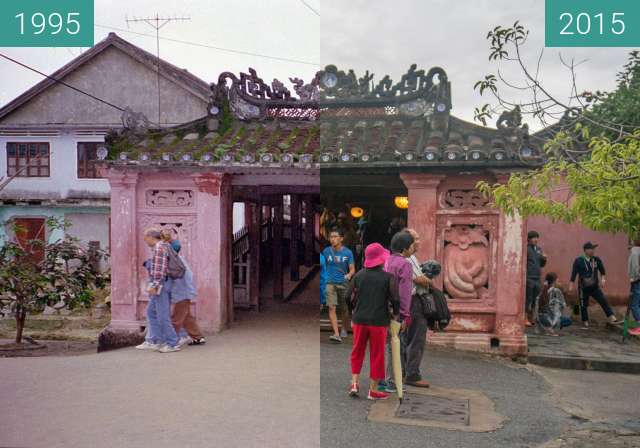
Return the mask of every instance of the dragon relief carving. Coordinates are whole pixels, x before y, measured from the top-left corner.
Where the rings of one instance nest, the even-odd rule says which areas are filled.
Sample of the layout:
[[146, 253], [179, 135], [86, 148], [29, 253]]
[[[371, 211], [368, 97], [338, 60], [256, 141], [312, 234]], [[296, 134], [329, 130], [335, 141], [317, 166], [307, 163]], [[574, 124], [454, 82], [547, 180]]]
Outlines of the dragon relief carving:
[[487, 285], [489, 277], [489, 241], [482, 227], [473, 227], [466, 225], [455, 225], [445, 230], [444, 269], [444, 283], [446, 291], [453, 299], [485, 299], [488, 293]]

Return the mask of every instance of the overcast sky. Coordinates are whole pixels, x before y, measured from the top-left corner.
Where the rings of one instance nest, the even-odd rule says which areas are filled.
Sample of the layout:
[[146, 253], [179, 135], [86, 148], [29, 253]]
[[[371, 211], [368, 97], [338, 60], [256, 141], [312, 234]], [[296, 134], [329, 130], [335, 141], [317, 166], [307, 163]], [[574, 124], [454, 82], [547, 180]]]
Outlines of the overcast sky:
[[[359, 76], [366, 70], [374, 73], [376, 81], [388, 73], [395, 82], [414, 63], [426, 70], [433, 66], [440, 66], [446, 70], [452, 85], [453, 107], [452, 114], [472, 122], [474, 107], [487, 102], [473, 91], [473, 84], [487, 73], [496, 72], [496, 66], [488, 61], [489, 45], [485, 38], [488, 31], [498, 25], [512, 25], [517, 19], [532, 31], [527, 46], [526, 58], [535, 66], [539, 51], [544, 47], [544, 0], [396, 0], [392, 2], [383, 0], [322, 0], [321, 49], [321, 64], [332, 63], [343, 69], [352, 67]], [[559, 51], [566, 60], [574, 58], [578, 61], [588, 59], [578, 70], [577, 84], [580, 90], [610, 89], [615, 86], [615, 74], [625, 62], [629, 49], [605, 48], [562, 49], [547, 48], [543, 60], [542, 80], [554, 94], [567, 97], [570, 91], [570, 74], [561, 64], [558, 57]], [[503, 67], [504, 72], [510, 75], [510, 79], [520, 84], [522, 79], [515, 70]]]
[[[170, 23], [161, 30], [162, 37], [284, 58], [295, 59], [319, 65], [320, 55], [320, 18], [298, 0], [247, 0], [243, 1], [203, 0], [95, 0], [95, 43], [103, 39], [113, 30], [122, 37], [152, 53], [156, 53], [155, 30], [145, 23], [129, 24], [129, 31], [153, 35], [148, 37], [126, 32], [127, 28], [126, 18], [152, 16], [156, 13], [166, 16], [190, 16], [192, 21]], [[161, 57], [178, 66], [186, 69], [208, 82], [216, 81], [219, 73], [223, 71], [245, 71], [252, 66], [264, 80], [269, 82], [275, 77], [285, 81], [290, 77], [300, 77], [306, 80], [311, 79], [320, 66], [280, 61], [238, 54], [161, 40]], [[50, 74], [79, 54], [82, 49], [50, 48], [0, 48], [1, 52], [44, 72]], [[3, 105], [43, 78], [0, 57], [0, 104]], [[307, 0], [312, 7], [319, 7], [319, 0]], [[126, 30], [122, 31], [104, 28], [104, 26]]]
[[[452, 83], [453, 113], [463, 119], [472, 120], [474, 107], [485, 102], [473, 90], [473, 84], [486, 73], [495, 71], [495, 66], [488, 62], [488, 44], [485, 38], [487, 31], [498, 24], [509, 25], [518, 19], [531, 30], [526, 56], [534, 64], [538, 51], [544, 46], [544, 0], [316, 0], [305, 0], [307, 4], [320, 13], [320, 18], [300, 0], [247, 0], [243, 1], [199, 0], [162, 1], [154, 0], [96, 0], [96, 25], [126, 29], [125, 17], [153, 15], [157, 12], [162, 15], [191, 16], [191, 22], [169, 24], [161, 31], [164, 37], [303, 61], [318, 65], [278, 61], [165, 41], [161, 41], [161, 57], [211, 82], [222, 70], [237, 72], [251, 66], [268, 82], [275, 77], [285, 81], [292, 75], [309, 80], [320, 66], [332, 63], [343, 69], [354, 68], [358, 76], [368, 69], [379, 79], [387, 73], [396, 81], [413, 62], [426, 69], [438, 65], [446, 70]], [[566, 59], [587, 60], [578, 70], [578, 85], [581, 90], [614, 88], [616, 73], [624, 63], [629, 49], [604, 48], [566, 49], [549, 49], [544, 54], [542, 80], [555, 94], [567, 96], [569, 92], [569, 75], [558, 59], [559, 51]], [[1, 51], [49, 74], [79, 54], [79, 49], [49, 48], [21, 49], [5, 48]], [[0, 103], [4, 104], [41, 79], [37, 76], [0, 58]], [[133, 43], [155, 53], [155, 38], [115, 31]], [[132, 32], [152, 34], [153, 30], [146, 24], [129, 25]], [[96, 42], [106, 37], [110, 29], [96, 26]], [[503, 68], [513, 81], [519, 81], [518, 72]]]

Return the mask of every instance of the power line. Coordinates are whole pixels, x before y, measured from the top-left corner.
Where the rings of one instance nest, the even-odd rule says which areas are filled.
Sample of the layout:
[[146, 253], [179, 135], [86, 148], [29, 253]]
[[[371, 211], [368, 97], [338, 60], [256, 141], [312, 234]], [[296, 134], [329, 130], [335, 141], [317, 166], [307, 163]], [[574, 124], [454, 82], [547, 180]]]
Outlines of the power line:
[[[280, 57], [262, 54], [243, 51], [205, 44], [164, 37], [160, 37], [160, 39], [192, 46], [207, 48], [226, 52], [251, 56], [287, 62], [291, 62], [319, 67], [320, 64], [308, 61], [296, 59]], [[156, 36], [149, 34], [131, 31], [126, 29], [102, 25], [95, 24], [96, 27], [118, 31], [137, 35], [156, 38]]]
[[104, 104], [114, 108], [122, 112], [126, 110], [122, 108], [87, 92], [68, 84], [58, 79], [44, 73], [23, 63], [12, 58], [4, 54], [0, 53], [0, 57], [1, 57], [20, 66], [38, 74], [44, 77], [89, 97]]
[[318, 16], [320, 16], [319, 12], [312, 7], [304, 0], [300, 0], [305, 6]]

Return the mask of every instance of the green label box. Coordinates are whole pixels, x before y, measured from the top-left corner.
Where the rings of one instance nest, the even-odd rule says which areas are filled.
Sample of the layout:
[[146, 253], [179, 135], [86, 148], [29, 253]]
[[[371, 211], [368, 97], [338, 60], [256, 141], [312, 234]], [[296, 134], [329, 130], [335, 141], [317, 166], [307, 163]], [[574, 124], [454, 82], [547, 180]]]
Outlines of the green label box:
[[545, 46], [550, 47], [636, 47], [640, 46], [640, 0], [545, 0]]
[[94, 43], [94, 0], [0, 0], [0, 47], [92, 47]]

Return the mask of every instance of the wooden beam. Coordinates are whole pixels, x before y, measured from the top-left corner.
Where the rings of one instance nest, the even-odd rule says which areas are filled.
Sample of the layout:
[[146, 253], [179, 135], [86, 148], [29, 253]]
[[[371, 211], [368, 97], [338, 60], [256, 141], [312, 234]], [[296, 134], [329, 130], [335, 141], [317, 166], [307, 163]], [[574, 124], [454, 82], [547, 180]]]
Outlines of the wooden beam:
[[315, 216], [313, 196], [311, 195], [306, 195], [304, 203], [304, 214], [305, 220], [304, 241], [305, 251], [304, 260], [305, 266], [310, 267], [318, 260], [314, 260], [315, 248], [315, 237], [314, 233], [315, 229], [314, 222]]
[[250, 276], [249, 283], [250, 305], [257, 308], [259, 310], [261, 306], [260, 301], [260, 272], [261, 250], [261, 234], [262, 212], [262, 205], [245, 203], [246, 210], [248, 210], [247, 223], [249, 231], [249, 242], [250, 246], [249, 261]]
[[273, 291], [273, 298], [276, 300], [282, 300], [284, 297], [283, 293], [284, 289], [283, 278], [283, 210], [282, 197], [280, 197], [280, 204], [273, 206], [273, 267], [272, 271]]
[[290, 240], [289, 255], [290, 277], [291, 281], [299, 281], [299, 242], [301, 238], [301, 225], [300, 202], [300, 196], [295, 194], [290, 196]]

